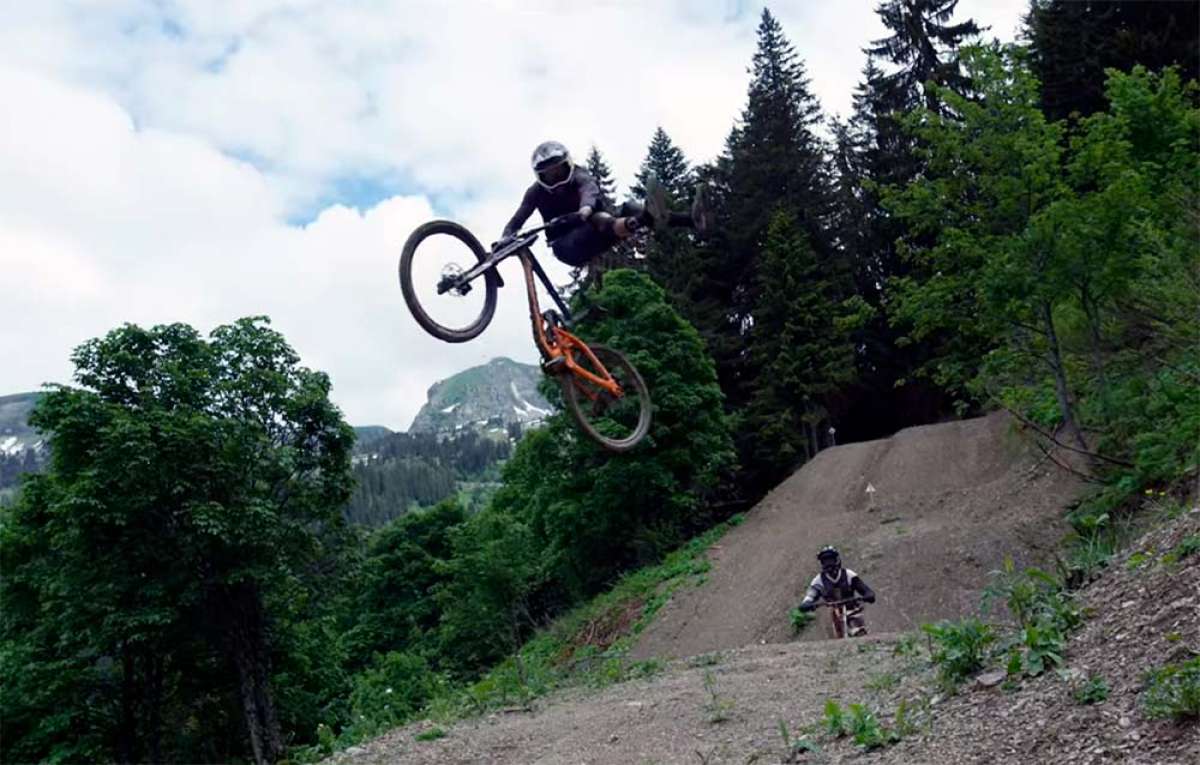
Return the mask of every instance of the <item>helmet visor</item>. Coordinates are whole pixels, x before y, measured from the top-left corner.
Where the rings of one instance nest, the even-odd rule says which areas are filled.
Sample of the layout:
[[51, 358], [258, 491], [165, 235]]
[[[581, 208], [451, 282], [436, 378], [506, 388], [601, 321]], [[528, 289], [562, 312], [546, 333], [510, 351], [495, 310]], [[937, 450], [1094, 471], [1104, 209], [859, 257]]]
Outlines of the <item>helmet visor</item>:
[[572, 167], [569, 161], [565, 158], [553, 160], [538, 168], [536, 172], [539, 181], [548, 188], [552, 188], [562, 184], [570, 179]]

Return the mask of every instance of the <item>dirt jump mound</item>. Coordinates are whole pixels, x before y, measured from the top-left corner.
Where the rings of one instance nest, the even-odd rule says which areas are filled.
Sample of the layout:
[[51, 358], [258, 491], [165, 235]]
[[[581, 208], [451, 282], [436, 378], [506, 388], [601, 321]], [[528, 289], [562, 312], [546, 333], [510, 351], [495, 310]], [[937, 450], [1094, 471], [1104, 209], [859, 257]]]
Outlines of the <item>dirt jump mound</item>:
[[[679, 590], [642, 635], [634, 650], [634, 657], [681, 657], [755, 644], [794, 641], [787, 612], [798, 603], [817, 568], [815, 553], [829, 543], [841, 548], [844, 563], [875, 589], [879, 602], [866, 608], [867, 625], [873, 634], [912, 629], [924, 622], [972, 613], [989, 575], [1009, 556], [1021, 565], [1044, 565], [1064, 533], [1063, 508], [1079, 492], [1079, 485], [1028, 447], [1007, 416], [996, 414], [982, 418], [906, 429], [891, 438], [828, 448], [777, 487], [708, 553], [713, 567], [703, 587]], [[813, 640], [827, 637], [824, 611], [820, 622], [809, 627], [801, 639]]]

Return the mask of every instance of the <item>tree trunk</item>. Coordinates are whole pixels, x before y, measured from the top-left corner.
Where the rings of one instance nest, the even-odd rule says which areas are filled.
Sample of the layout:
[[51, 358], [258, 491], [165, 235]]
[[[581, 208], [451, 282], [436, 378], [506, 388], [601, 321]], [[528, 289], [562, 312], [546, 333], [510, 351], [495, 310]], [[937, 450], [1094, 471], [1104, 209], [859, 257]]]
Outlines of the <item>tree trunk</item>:
[[164, 664], [163, 653], [150, 653], [144, 657], [147, 676], [147, 701], [149, 762], [156, 764], [162, 762], [161, 743], [162, 721], [162, 709]]
[[121, 647], [122, 675], [121, 708], [122, 712], [118, 735], [118, 758], [121, 763], [132, 763], [137, 761], [137, 750], [136, 745], [137, 725], [136, 721], [137, 667], [133, 650], [127, 642]]
[[240, 697], [255, 762], [261, 765], [268, 765], [281, 759], [284, 754], [281, 733], [269, 685], [269, 657], [266, 642], [265, 623], [260, 593], [255, 584], [242, 582], [228, 587], [223, 591], [224, 619], [229, 650], [238, 673]]
[[1084, 285], [1080, 291], [1080, 299], [1088, 321], [1092, 350], [1092, 362], [1099, 386], [1100, 400], [1107, 405], [1108, 383], [1103, 358], [1099, 309], [1092, 297], [1090, 290]]
[[1065, 369], [1054, 323], [1050, 304], [1047, 300], [1041, 304], [1041, 312], [1048, 346], [1048, 361], [1055, 379], [1056, 397], [1061, 410], [1065, 427], [1069, 435], [1083, 451], [1087, 451], [1088, 447], [1075, 420]]

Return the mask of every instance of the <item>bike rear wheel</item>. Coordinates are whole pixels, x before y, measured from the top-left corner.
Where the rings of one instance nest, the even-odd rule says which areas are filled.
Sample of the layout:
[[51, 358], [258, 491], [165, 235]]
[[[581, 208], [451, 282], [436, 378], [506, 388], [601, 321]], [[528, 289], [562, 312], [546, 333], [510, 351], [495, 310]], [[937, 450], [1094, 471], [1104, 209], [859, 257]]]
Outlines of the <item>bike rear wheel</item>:
[[[649, 431], [652, 411], [648, 388], [635, 367], [619, 352], [604, 346], [590, 346], [590, 351], [622, 388], [623, 395], [617, 398], [595, 383], [569, 371], [564, 371], [559, 378], [566, 407], [581, 429], [591, 438], [609, 451], [624, 452], [633, 449]], [[575, 362], [584, 369], [603, 378], [603, 373], [584, 353], [575, 353]]]
[[494, 316], [499, 280], [494, 269], [487, 271], [464, 288], [439, 294], [438, 284], [474, 267], [488, 257], [488, 253], [473, 234], [461, 225], [450, 221], [438, 220], [421, 225], [411, 234], [405, 243], [399, 263], [399, 279], [406, 304], [419, 325], [436, 338], [453, 343], [465, 342], [478, 336], [488, 325]]

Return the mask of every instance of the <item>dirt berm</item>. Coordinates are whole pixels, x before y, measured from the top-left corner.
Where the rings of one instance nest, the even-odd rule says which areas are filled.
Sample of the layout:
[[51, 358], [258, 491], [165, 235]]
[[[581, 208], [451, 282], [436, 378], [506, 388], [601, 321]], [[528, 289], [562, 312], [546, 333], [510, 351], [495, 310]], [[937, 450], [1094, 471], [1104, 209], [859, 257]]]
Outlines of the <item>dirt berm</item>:
[[[818, 570], [815, 553], [828, 543], [842, 549], [844, 562], [876, 590], [879, 602], [866, 608], [868, 627], [875, 634], [915, 629], [920, 623], [968, 614], [976, 608], [988, 575], [1009, 555], [1019, 564], [1044, 564], [1063, 535], [1062, 511], [1080, 488], [1067, 474], [1031, 451], [1008, 416], [994, 413], [988, 417], [905, 429], [891, 438], [828, 448], [777, 487], [710, 551], [712, 569], [704, 586], [678, 590], [634, 646], [634, 658], [683, 657], [749, 645], [793, 641], [787, 611], [800, 602], [807, 584]], [[825, 638], [824, 618], [820, 629], [808, 629], [804, 639]]]

